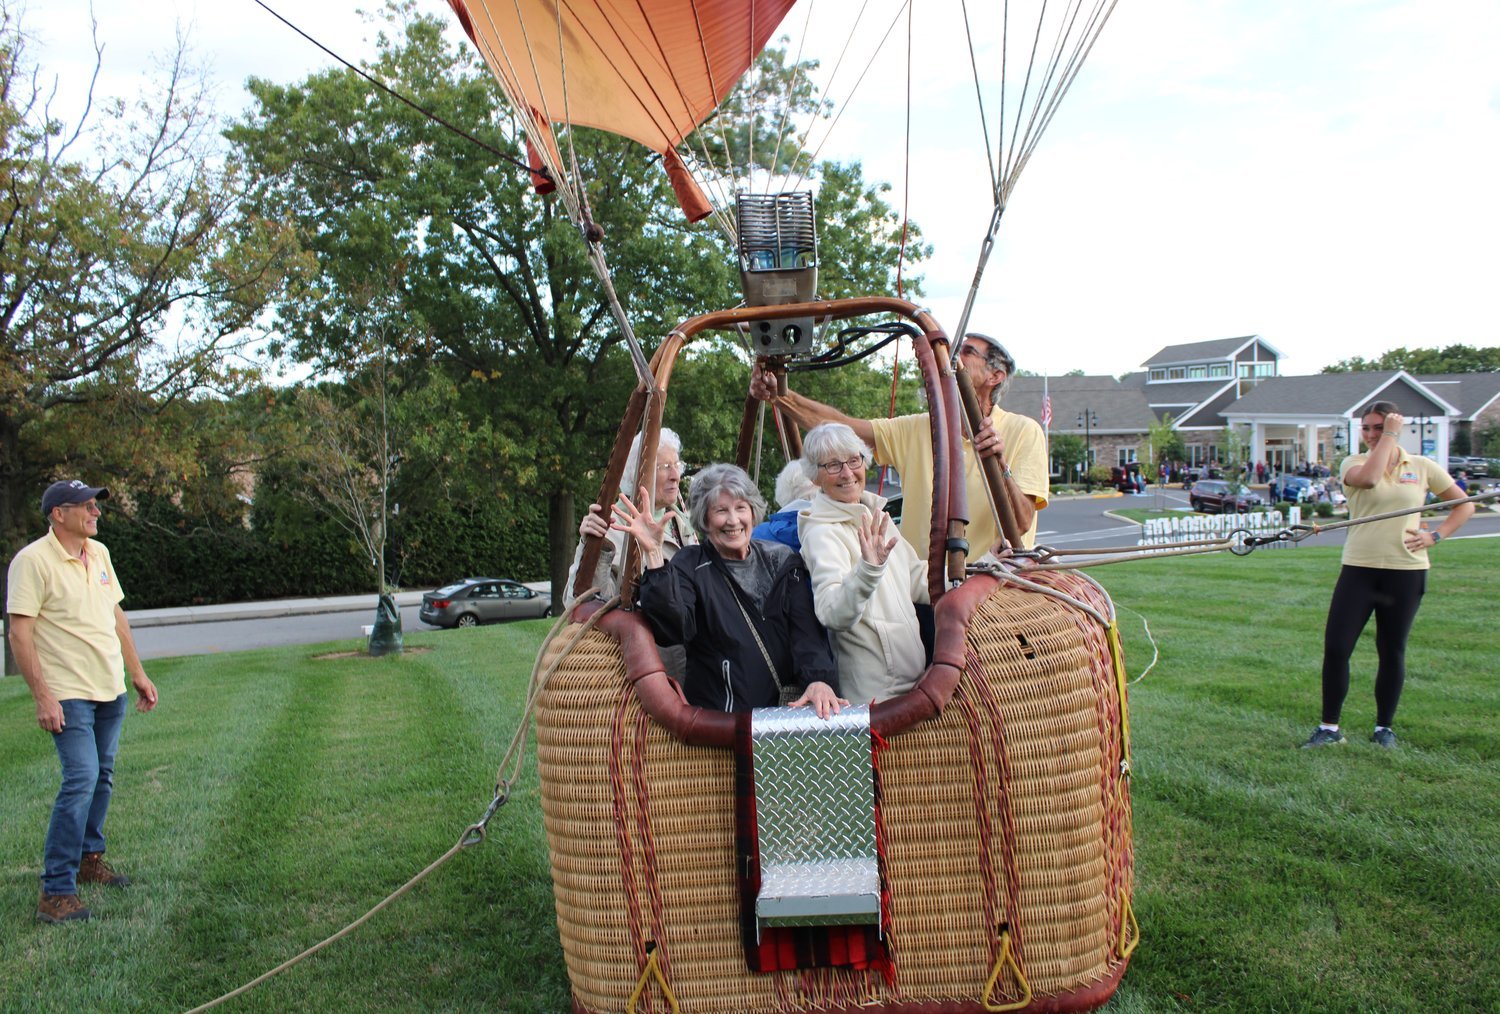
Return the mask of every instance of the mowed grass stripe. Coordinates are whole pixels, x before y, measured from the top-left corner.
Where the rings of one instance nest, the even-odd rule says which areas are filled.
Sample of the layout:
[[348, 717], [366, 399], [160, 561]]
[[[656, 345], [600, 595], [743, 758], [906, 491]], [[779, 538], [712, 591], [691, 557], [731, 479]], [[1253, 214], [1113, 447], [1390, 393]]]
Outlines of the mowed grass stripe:
[[[1397, 725], [1404, 747], [1388, 755], [1367, 744], [1375, 656], [1368, 636], [1358, 649], [1346, 718], [1351, 744], [1317, 753], [1296, 749], [1317, 718], [1322, 627], [1339, 555], [1328, 547], [1135, 563], [1092, 571], [1117, 599], [1132, 677], [1151, 656], [1136, 611], [1148, 617], [1162, 652], [1157, 669], [1131, 689], [1139, 917], [1144, 937], [1110, 1011], [1243, 1010], [1496, 1010], [1492, 985], [1500, 975], [1496, 856], [1500, 851], [1500, 682], [1493, 677], [1500, 616], [1491, 606], [1500, 541], [1445, 541], [1408, 653], [1410, 678]], [[144, 889], [106, 895], [99, 920], [87, 926], [37, 929], [29, 923], [44, 820], [55, 785], [55, 762], [20, 681], [0, 681], [0, 841], [6, 870], [22, 870], [2, 882], [13, 931], [0, 932], [0, 1010], [184, 1010], [252, 977], [352, 919], [449, 846], [488, 801], [496, 765], [518, 722], [525, 681], [547, 622], [409, 635], [407, 644], [434, 650], [396, 660], [311, 661], [309, 649], [280, 649], [151, 664], [170, 707], [128, 720], [119, 801], [111, 820], [112, 843]], [[483, 846], [467, 851], [356, 934], [234, 1004], [236, 1010], [568, 1010], [568, 989], [556, 933], [534, 772], [529, 770]], [[299, 746], [287, 721], [298, 708], [315, 726]], [[35, 736], [35, 747], [15, 749], [10, 737]]]
[[1406, 745], [1394, 755], [1366, 743], [1373, 714], [1372, 685], [1376, 662], [1371, 628], [1355, 653], [1345, 719], [1350, 745], [1316, 752], [1296, 749], [1318, 718], [1323, 619], [1339, 565], [1337, 548], [1302, 548], [1240, 559], [1185, 559], [1096, 571], [1116, 598], [1132, 676], [1140, 674], [1151, 654], [1136, 610], [1145, 614], [1162, 649], [1158, 666], [1131, 690], [1139, 914], [1145, 938], [1112, 1009], [1333, 1010], [1495, 1010], [1487, 984], [1499, 968], [1500, 786], [1495, 719], [1500, 694], [1488, 671], [1499, 626], [1485, 604], [1500, 546], [1486, 540], [1445, 544], [1455, 550], [1434, 570], [1408, 653], [1408, 683], [1397, 725]]

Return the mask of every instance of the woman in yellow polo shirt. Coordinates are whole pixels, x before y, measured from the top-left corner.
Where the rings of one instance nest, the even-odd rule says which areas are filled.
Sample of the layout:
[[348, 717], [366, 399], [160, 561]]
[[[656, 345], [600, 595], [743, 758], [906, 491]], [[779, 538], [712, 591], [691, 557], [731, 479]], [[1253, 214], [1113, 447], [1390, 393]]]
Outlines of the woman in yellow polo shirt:
[[[1405, 678], [1404, 658], [1407, 639], [1425, 589], [1430, 549], [1459, 530], [1474, 512], [1472, 503], [1453, 507], [1434, 530], [1423, 526], [1415, 514], [1350, 527], [1342, 558], [1343, 565], [1331, 601], [1326, 627], [1322, 672], [1323, 720], [1303, 747], [1316, 747], [1347, 742], [1338, 724], [1349, 685], [1349, 661], [1357, 641], [1371, 615], [1375, 615], [1378, 668], [1375, 685], [1376, 723], [1371, 740], [1386, 749], [1397, 746], [1392, 725]], [[1393, 402], [1377, 401], [1362, 412], [1361, 435], [1368, 452], [1350, 456], [1341, 464], [1340, 477], [1347, 493], [1351, 520], [1421, 506], [1429, 491], [1445, 500], [1463, 499], [1465, 495], [1435, 460], [1406, 453], [1397, 442], [1404, 419]]]

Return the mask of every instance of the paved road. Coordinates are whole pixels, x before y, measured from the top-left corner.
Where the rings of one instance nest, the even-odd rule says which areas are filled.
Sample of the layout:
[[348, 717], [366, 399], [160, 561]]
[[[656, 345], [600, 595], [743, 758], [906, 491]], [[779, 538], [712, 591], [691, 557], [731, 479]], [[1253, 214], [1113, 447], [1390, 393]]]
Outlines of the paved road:
[[[362, 639], [361, 627], [373, 623], [375, 608], [372, 595], [366, 604], [354, 610], [234, 620], [208, 620], [133, 628], [138, 650], [143, 659], [206, 654], [271, 646], [321, 643], [330, 641]], [[418, 618], [418, 605], [401, 607], [402, 629], [407, 632], [436, 629], [422, 624]]]
[[[148, 610], [129, 613], [141, 656], [146, 659], [273, 646], [359, 640], [362, 626], [374, 621], [374, 596], [351, 596], [342, 598], [202, 607], [189, 610]], [[1141, 496], [1058, 497], [1040, 516], [1038, 542], [1057, 548], [1087, 548], [1134, 544], [1138, 526], [1108, 517], [1106, 512], [1116, 508], [1139, 507], [1166, 509], [1187, 507], [1185, 491], [1176, 488], [1153, 490]], [[397, 595], [404, 631], [433, 630], [417, 618], [421, 592], [408, 592]], [[1483, 514], [1470, 521], [1461, 537], [1500, 537], [1500, 514]], [[1342, 545], [1345, 533], [1337, 531], [1315, 537], [1316, 545]], [[452, 631], [444, 636], [464, 636], [463, 631]], [[532, 587], [545, 590], [546, 584], [532, 583]]]

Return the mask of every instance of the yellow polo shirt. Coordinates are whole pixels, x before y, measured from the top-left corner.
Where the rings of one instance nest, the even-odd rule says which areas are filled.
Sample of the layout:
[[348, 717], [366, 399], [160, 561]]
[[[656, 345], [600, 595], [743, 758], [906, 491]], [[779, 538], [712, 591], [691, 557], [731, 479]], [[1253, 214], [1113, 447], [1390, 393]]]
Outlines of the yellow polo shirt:
[[57, 700], [76, 699], [112, 701], [125, 691], [123, 654], [116, 626], [115, 607], [124, 598], [105, 545], [91, 539], [84, 541], [85, 560], [71, 555], [50, 531], [18, 552], [9, 566], [7, 610], [9, 614], [36, 617], [34, 639], [46, 683]]
[[[871, 419], [875, 437], [874, 459], [878, 464], [894, 466], [901, 475], [903, 494], [901, 533], [924, 560], [928, 555], [934, 473], [929, 415], [917, 414], [889, 419]], [[1038, 511], [1047, 506], [1049, 486], [1046, 436], [1036, 420], [994, 407], [990, 420], [1004, 442], [1004, 458], [1021, 491], [1032, 498]], [[967, 528], [970, 561], [981, 557], [1001, 536], [989, 503], [983, 473], [970, 441], [965, 438], [963, 455], [970, 519]], [[1034, 547], [1037, 524], [1035, 518], [1023, 537], [1023, 548]]]
[[[1394, 471], [1383, 475], [1371, 489], [1360, 489], [1345, 483], [1350, 517], [1355, 519], [1421, 506], [1428, 492], [1439, 494], [1454, 484], [1453, 480], [1433, 459], [1414, 457], [1402, 450]], [[1402, 570], [1429, 569], [1430, 563], [1426, 549], [1413, 552], [1405, 547], [1405, 531], [1418, 528], [1423, 520], [1419, 514], [1413, 514], [1350, 527], [1341, 562], [1351, 566]], [[1368, 454], [1357, 454], [1345, 459], [1340, 466], [1340, 477], [1343, 481], [1351, 469], [1367, 460]]]

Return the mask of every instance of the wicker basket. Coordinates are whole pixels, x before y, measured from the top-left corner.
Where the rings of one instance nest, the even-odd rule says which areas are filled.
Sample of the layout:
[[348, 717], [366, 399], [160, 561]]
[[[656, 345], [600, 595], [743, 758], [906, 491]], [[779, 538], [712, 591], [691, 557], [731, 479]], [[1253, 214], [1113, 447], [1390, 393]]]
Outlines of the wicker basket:
[[[683, 1011], [702, 1012], [1075, 1010], [1096, 1007], [1111, 996], [1134, 945], [1127, 730], [1116, 640], [1097, 617], [1055, 596], [1002, 584], [985, 598], [968, 622], [966, 664], [943, 713], [893, 737], [879, 756], [885, 864], [890, 900], [887, 936], [894, 973], [825, 969], [759, 974], [748, 972], [740, 942], [735, 867], [732, 751], [681, 743], [643, 711], [628, 680], [617, 641], [595, 629], [571, 646], [570, 626], [544, 650], [565, 652], [537, 704], [538, 754], [559, 930], [578, 1012], [666, 1011], [668, 989]], [[1035, 579], [1107, 616], [1112, 609], [1102, 589], [1078, 573], [1056, 572]]]

